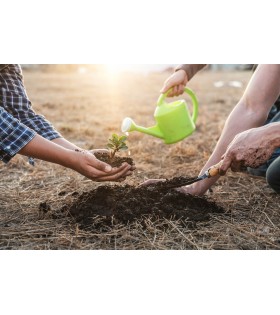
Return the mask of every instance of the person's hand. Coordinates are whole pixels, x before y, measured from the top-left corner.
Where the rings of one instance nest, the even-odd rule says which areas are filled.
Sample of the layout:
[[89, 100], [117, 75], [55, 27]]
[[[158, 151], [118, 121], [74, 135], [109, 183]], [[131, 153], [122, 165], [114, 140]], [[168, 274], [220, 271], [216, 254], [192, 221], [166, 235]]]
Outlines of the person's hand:
[[275, 133], [277, 135], [277, 130], [273, 131], [271, 127], [273, 127], [272, 124], [258, 128], [254, 128], [243, 132], [238, 134], [229, 145], [226, 152], [223, 156], [223, 160], [222, 164], [220, 168], [220, 174], [224, 175], [230, 167], [233, 172], [243, 171], [247, 167], [256, 168], [265, 163], [270, 157], [277, 146], [275, 143]]
[[182, 186], [182, 187], [175, 189], [178, 191], [185, 194], [189, 194], [195, 196], [200, 196], [204, 195], [205, 192], [201, 190], [201, 189], [198, 185], [194, 184], [191, 185], [186, 186]]
[[108, 164], [99, 160], [95, 157], [93, 153], [102, 151], [109, 152], [106, 150], [95, 150], [91, 151], [85, 151], [75, 152], [75, 160], [71, 163], [70, 167], [75, 170], [81, 174], [94, 181], [100, 182], [107, 181], [123, 181], [128, 176], [132, 175], [135, 166], [132, 166], [127, 163], [123, 163], [123, 165], [117, 168], [115, 167], [113, 168]]
[[[89, 150], [90, 153], [94, 155], [96, 153], [103, 153], [110, 154], [110, 151], [106, 149], [92, 149], [94, 150]], [[134, 163], [132, 166], [131, 164], [131, 168], [130, 171], [134, 171], [136, 168]], [[128, 164], [127, 162], [126, 164]]]
[[169, 97], [178, 96], [184, 93], [184, 91], [185, 87], [188, 82], [188, 78], [186, 72], [183, 70], [179, 70], [174, 73], [165, 81], [163, 86], [160, 92], [163, 93], [165, 93], [172, 88], [172, 89], [168, 94], [167, 96]]

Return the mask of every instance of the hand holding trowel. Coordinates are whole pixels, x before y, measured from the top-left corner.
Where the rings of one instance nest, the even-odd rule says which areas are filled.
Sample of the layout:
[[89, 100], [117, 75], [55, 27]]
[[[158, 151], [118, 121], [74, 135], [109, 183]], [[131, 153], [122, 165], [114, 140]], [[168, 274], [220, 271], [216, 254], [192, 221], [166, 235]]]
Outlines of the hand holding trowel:
[[181, 181], [180, 186], [176, 185], [173, 185], [173, 187], [170, 186], [172, 186], [171, 184], [168, 188], [178, 188], [183, 186], [187, 186], [195, 183], [205, 179], [208, 178], [214, 177], [218, 175], [219, 175], [219, 170], [222, 164], [222, 161], [219, 162], [219, 163], [212, 166], [208, 168], [208, 170], [201, 175], [194, 179], [188, 180], [185, 181], [187, 182], [182, 182]]
[[221, 166], [223, 161], [220, 161], [220, 162], [212, 166], [205, 172], [201, 175], [193, 179], [191, 179], [181, 180], [180, 183], [174, 183], [170, 182], [166, 183], [166, 186], [161, 187], [161, 190], [168, 190], [174, 188], [179, 188], [183, 186], [187, 186], [199, 181], [209, 178], [215, 177], [215, 176], [219, 175], [219, 170]]

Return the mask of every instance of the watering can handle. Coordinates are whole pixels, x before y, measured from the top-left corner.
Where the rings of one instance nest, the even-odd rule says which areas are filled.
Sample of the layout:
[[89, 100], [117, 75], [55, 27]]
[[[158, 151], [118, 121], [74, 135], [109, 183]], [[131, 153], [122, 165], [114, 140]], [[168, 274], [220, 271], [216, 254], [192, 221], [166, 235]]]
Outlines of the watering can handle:
[[[196, 97], [193, 91], [190, 89], [186, 87], [184, 90], [190, 97], [192, 101], [193, 106], [193, 110], [192, 119], [194, 123], [196, 122], [198, 114], [198, 102]], [[172, 90], [170, 89], [165, 93], [160, 95], [159, 99], [158, 100], [157, 105], [160, 106], [163, 104], [164, 104], [165, 99], [170, 91]]]

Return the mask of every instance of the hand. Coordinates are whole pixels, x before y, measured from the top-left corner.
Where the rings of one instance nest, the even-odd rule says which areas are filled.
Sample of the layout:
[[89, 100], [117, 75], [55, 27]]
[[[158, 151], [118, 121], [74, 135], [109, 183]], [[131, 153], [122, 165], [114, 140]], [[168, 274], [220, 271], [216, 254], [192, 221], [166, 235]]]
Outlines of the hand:
[[186, 186], [182, 186], [182, 187], [175, 189], [178, 191], [185, 194], [189, 194], [195, 196], [203, 196], [208, 190], [210, 186], [209, 185], [205, 187], [200, 185], [200, 183], [194, 183], [194, 184]]
[[[106, 149], [92, 149], [94, 150], [89, 150], [90, 153], [94, 155], [96, 153], [105, 153], [110, 154], [110, 151]], [[130, 171], [134, 171], [136, 169], [135, 164], [131, 165], [130, 164], [131, 168]]]
[[172, 88], [173, 88], [168, 94], [167, 96], [169, 97], [178, 96], [184, 93], [184, 90], [186, 85], [188, 81], [188, 78], [186, 72], [183, 70], [179, 70], [174, 73], [165, 81], [163, 86], [160, 92], [163, 93], [165, 93]]
[[125, 163], [121, 166], [117, 168], [113, 168], [108, 164], [99, 160], [95, 157], [93, 153], [102, 151], [103, 152], [109, 152], [106, 150], [95, 150], [89, 151], [74, 152], [76, 156], [76, 160], [72, 164], [71, 168], [77, 171], [81, 174], [94, 181], [100, 182], [107, 181], [123, 181], [128, 176], [132, 175], [134, 169], [135, 171], [135, 166], [132, 166], [127, 163]]
[[222, 164], [220, 168], [220, 174], [223, 175], [227, 172], [228, 168], [235, 172], [240, 171], [246, 167], [256, 168], [265, 163], [270, 157], [277, 146], [275, 143], [275, 138], [277, 138], [277, 134], [279, 131], [279, 127], [273, 132], [275, 125], [272, 124], [257, 128], [251, 129], [238, 134], [229, 145], [226, 152], [223, 156], [223, 160]]

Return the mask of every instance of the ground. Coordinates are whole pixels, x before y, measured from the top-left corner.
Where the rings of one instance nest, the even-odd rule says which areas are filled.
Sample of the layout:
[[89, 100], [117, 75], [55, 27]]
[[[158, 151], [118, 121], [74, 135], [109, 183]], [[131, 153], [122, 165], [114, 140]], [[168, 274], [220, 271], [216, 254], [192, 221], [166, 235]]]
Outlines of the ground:
[[[151, 213], [126, 222], [105, 218], [97, 215], [93, 217], [90, 226], [84, 227], [76, 217], [69, 214], [69, 208], [81, 196], [106, 184], [95, 183], [72, 171], [46, 162], [36, 161], [35, 168], [29, 165], [26, 158], [17, 155], [8, 165], [0, 164], [0, 249], [280, 249], [279, 197], [267, 185], [264, 179], [242, 174], [229, 173], [220, 179], [208, 196], [207, 200], [222, 208], [221, 212], [209, 212], [206, 220], [199, 220], [191, 224], [184, 224], [185, 220], [171, 216], [155, 216]], [[81, 73], [59, 73], [32, 71], [25, 71], [25, 84], [30, 98], [36, 111], [44, 115], [69, 140], [84, 148], [104, 148], [112, 133], [120, 133], [121, 120], [128, 115], [139, 124], [145, 126], [152, 126], [154, 108], [163, 82], [170, 73], [166, 72], [146, 75], [136, 74], [113, 75], [105, 72]], [[116, 184], [121, 192], [125, 184], [136, 186], [148, 178], [165, 178], [170, 179], [176, 176], [196, 177], [213, 150], [226, 118], [241, 96], [252, 74], [251, 72], [214, 72], [203, 71], [189, 84], [199, 99], [200, 108], [196, 132], [182, 142], [172, 145], [165, 145], [161, 140], [139, 133], [131, 133], [128, 138], [129, 152], [123, 154], [128, 154], [133, 158], [137, 168], [134, 175], [124, 183], [107, 183], [110, 189]], [[231, 81], [242, 82], [242, 86], [231, 84], [227, 84]], [[214, 84], [219, 81], [224, 81], [226, 85]]]

